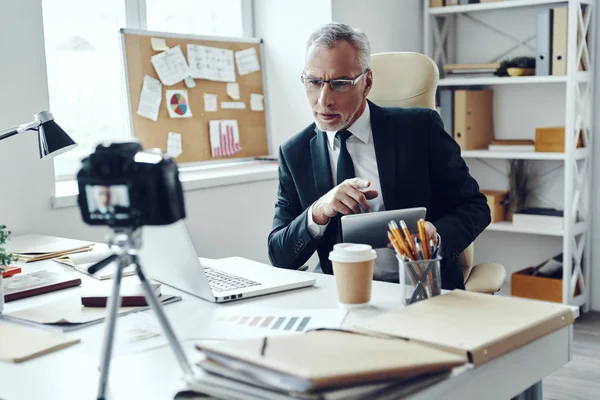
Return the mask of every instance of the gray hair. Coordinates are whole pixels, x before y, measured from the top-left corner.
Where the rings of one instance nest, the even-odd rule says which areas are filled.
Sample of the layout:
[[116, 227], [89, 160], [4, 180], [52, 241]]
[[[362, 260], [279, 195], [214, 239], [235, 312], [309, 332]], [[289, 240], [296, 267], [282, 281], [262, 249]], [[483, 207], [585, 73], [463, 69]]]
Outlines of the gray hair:
[[328, 48], [332, 48], [340, 41], [346, 41], [354, 47], [358, 55], [358, 60], [362, 69], [364, 70], [370, 67], [371, 57], [371, 48], [369, 40], [366, 34], [361, 30], [352, 28], [348, 25], [341, 23], [333, 22], [321, 26], [314, 31], [310, 36], [307, 42], [306, 48], [307, 52], [312, 45], [316, 45]]

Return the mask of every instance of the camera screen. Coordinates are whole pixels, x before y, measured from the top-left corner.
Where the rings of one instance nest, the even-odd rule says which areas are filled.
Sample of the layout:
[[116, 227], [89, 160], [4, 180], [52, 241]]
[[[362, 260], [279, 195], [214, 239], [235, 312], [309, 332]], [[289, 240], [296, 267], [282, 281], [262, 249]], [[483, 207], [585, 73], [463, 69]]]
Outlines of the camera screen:
[[90, 219], [99, 221], [104, 220], [126, 220], [130, 218], [130, 204], [129, 193], [127, 185], [86, 185], [87, 202]]

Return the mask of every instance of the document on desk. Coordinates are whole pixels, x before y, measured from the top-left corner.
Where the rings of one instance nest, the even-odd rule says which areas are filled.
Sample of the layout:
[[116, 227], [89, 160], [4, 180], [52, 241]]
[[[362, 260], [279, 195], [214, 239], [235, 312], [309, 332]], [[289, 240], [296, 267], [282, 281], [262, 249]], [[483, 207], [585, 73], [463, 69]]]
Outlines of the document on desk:
[[[81, 253], [66, 255], [52, 259], [55, 261], [69, 266], [80, 272], [84, 273], [100, 280], [104, 280], [112, 278], [116, 271], [117, 265], [114, 263], [108, 265], [93, 275], [88, 273], [88, 268], [94, 264], [110, 256], [113, 252], [106, 244], [97, 244], [92, 251]], [[133, 266], [129, 266], [124, 269], [123, 276], [135, 275], [135, 271]]]
[[79, 342], [79, 339], [73, 339], [61, 334], [42, 330], [2, 321], [0, 321], [0, 360], [9, 362], [18, 363], [70, 346]]
[[321, 328], [340, 329], [347, 313], [345, 310], [333, 309], [271, 309], [239, 308], [234, 310], [220, 309], [212, 311], [201, 311], [191, 318], [192, 323], [196, 323], [198, 327], [196, 330], [198, 334], [197, 338], [206, 339], [231, 340], [255, 338], [295, 333], [303, 333], [313, 329]]
[[34, 234], [28, 234], [14, 237], [6, 244], [5, 249], [7, 253], [13, 253], [17, 255], [20, 261], [25, 262], [33, 262], [57, 257], [65, 255], [90, 251], [94, 247], [95, 243], [86, 241]]
[[[9, 313], [3, 314], [3, 318], [36, 326], [40, 324], [45, 326], [54, 327], [65, 332], [80, 329], [87, 326], [102, 322], [108, 313], [107, 308], [99, 307], [84, 307], [79, 296], [74, 296], [50, 302], [37, 306]], [[148, 309], [150, 307], [120, 307], [117, 314], [120, 316]], [[181, 300], [182, 297], [164, 294], [159, 297], [162, 305], [166, 305]]]

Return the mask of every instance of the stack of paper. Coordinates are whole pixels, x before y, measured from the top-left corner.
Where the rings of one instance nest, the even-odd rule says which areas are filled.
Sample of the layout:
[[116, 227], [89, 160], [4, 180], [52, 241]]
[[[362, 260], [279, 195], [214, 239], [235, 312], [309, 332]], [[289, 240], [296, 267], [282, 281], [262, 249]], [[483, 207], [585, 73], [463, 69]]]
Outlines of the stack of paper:
[[[267, 338], [241, 341], [210, 343], [200, 343], [196, 346], [205, 354], [207, 360], [199, 363], [206, 373], [198, 385], [203, 392], [221, 398], [283, 398], [298, 395], [303, 397], [331, 395], [352, 385], [365, 398], [380, 398], [376, 393], [394, 386], [399, 390], [411, 387], [415, 378], [431, 378], [431, 375], [442, 376], [450, 372], [452, 368], [466, 363], [468, 357], [414, 343], [335, 330], [324, 330], [297, 335], [273, 336]], [[237, 391], [237, 395], [223, 392], [223, 388]], [[349, 393], [347, 398], [354, 397]]]
[[18, 261], [25, 262], [31, 262], [54, 258], [70, 254], [85, 252], [92, 250], [94, 243], [85, 241], [49, 236], [34, 234], [13, 237], [5, 246], [7, 253], [13, 253], [18, 257]]

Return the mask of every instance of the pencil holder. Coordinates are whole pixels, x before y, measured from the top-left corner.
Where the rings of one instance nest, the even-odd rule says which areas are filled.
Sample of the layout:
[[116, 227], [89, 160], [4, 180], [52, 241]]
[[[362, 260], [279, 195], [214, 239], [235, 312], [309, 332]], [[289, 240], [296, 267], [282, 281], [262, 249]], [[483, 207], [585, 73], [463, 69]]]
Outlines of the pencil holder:
[[413, 261], [406, 261], [397, 256], [399, 267], [399, 278], [401, 295], [401, 299], [404, 305], [408, 305], [441, 294], [441, 283], [440, 264], [441, 258], [429, 260]]

